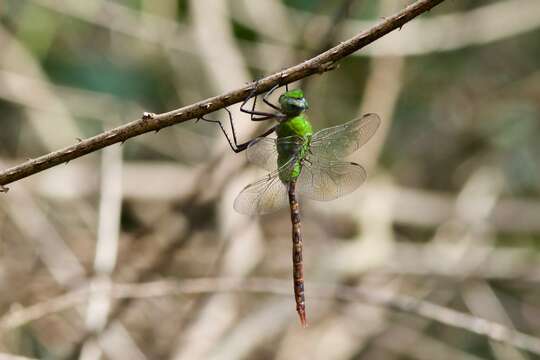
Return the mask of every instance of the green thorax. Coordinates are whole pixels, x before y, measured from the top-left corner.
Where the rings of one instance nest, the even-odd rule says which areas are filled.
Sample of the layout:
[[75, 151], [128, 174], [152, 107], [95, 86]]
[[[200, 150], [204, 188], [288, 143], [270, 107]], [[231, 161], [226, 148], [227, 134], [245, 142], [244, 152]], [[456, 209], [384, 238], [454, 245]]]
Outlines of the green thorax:
[[280, 178], [282, 182], [287, 183], [298, 178], [301, 171], [301, 160], [305, 157], [313, 132], [311, 124], [303, 112], [298, 115], [286, 119], [280, 122], [276, 130], [276, 132], [278, 139], [288, 137], [297, 137], [299, 141], [298, 142], [302, 144], [299, 149], [297, 144], [291, 143], [278, 143], [277, 149], [278, 153], [278, 167], [280, 167], [291, 159], [295, 155], [297, 159], [294, 164], [291, 164], [291, 167], [287, 167], [287, 171], [282, 171], [280, 174]]
[[290, 136], [297, 136], [306, 139], [306, 140], [312, 136], [313, 132], [311, 124], [304, 112], [300, 114], [289, 118], [288, 118], [280, 122], [276, 130], [277, 138], [282, 138]]

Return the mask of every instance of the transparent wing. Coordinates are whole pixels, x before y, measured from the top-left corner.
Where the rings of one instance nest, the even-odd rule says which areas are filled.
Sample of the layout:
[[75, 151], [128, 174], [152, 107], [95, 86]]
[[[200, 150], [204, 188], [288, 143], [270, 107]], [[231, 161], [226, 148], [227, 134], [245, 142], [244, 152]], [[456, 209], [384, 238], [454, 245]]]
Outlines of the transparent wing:
[[365, 115], [360, 118], [350, 121], [344, 124], [324, 129], [319, 131], [313, 135], [310, 148], [312, 153], [315, 158], [320, 157], [333, 160], [337, 160], [345, 157], [353, 153], [366, 143], [373, 135], [380, 125], [380, 118], [375, 114], [371, 113]]
[[288, 204], [288, 195], [286, 185], [282, 183], [277, 172], [276, 172], [245, 187], [236, 198], [234, 204], [234, 209], [238, 212], [247, 215], [260, 215], [270, 213], [286, 207]]
[[274, 171], [277, 167], [277, 154], [276, 139], [272, 138], [267, 138], [259, 137], [250, 142], [246, 151], [248, 161], [260, 167], [269, 171]]
[[247, 157], [249, 162], [269, 171], [273, 171], [277, 169], [278, 163], [278, 152], [277, 150], [278, 146], [287, 146], [287, 152], [293, 156], [297, 154], [303, 142], [302, 138], [295, 136], [286, 137], [277, 139], [260, 137], [255, 139], [248, 145], [247, 151]]
[[303, 162], [301, 173], [297, 181], [297, 191], [302, 195], [313, 200], [326, 201], [332, 200], [341, 197], [350, 193], [356, 189], [364, 182], [367, 177], [367, 173], [361, 165], [351, 162], [347, 162], [321, 159], [313, 160], [309, 158]]
[[234, 202], [234, 209], [238, 212], [247, 215], [258, 215], [267, 214], [278, 210], [288, 206], [288, 195], [287, 186], [280, 180], [279, 175], [282, 172], [290, 172], [297, 161], [297, 158], [291, 158], [287, 163], [283, 165], [278, 169], [270, 173], [263, 178], [245, 187], [236, 198]]

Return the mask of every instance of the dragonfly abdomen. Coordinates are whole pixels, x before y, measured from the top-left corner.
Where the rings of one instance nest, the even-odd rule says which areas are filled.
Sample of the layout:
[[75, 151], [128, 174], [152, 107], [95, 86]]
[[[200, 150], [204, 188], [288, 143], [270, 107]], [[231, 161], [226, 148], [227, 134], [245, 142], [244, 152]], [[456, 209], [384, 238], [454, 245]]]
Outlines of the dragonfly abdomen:
[[302, 253], [303, 249], [303, 243], [301, 229], [301, 224], [299, 204], [296, 195], [296, 182], [292, 180], [289, 184], [288, 191], [292, 228], [293, 250], [293, 278], [295, 299], [297, 312], [300, 318], [301, 323], [303, 327], [307, 327], [306, 317], [304, 287], [303, 264], [303, 257]]
[[[295, 159], [290, 166], [280, 167], [279, 177], [282, 182], [287, 185], [291, 182], [296, 180], [300, 175], [301, 171], [301, 161]], [[285, 164], [292, 159], [288, 156], [283, 160], [283, 164]], [[278, 156], [278, 165], [282, 162]]]

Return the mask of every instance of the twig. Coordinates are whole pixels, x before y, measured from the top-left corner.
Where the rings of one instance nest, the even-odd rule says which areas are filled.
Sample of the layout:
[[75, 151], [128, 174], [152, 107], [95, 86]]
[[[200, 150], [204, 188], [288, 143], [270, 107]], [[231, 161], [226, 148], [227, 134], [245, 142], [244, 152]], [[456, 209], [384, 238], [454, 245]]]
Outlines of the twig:
[[[450, 326], [458, 328], [499, 341], [506, 343], [535, 354], [540, 354], [540, 339], [509, 328], [497, 323], [410, 296], [386, 291], [370, 287], [332, 286], [318, 285], [311, 283], [309, 287], [314, 298], [327, 299], [334, 299], [351, 302], [358, 302], [363, 301], [373, 305], [382, 306], [401, 312], [410, 313]], [[118, 299], [134, 298], [141, 299], [175, 295], [227, 292], [251, 292], [290, 296], [291, 291], [289, 281], [266, 278], [237, 279], [232, 278], [201, 278], [178, 281], [160, 281], [137, 284], [113, 284], [111, 297]], [[86, 301], [89, 289], [84, 288], [35, 305], [13, 311], [0, 318], [0, 329], [8, 330], [38, 319], [70, 308]]]
[[332, 69], [336, 62], [371, 43], [392, 31], [401, 27], [409, 21], [444, 1], [445, 0], [419, 0], [405, 8], [396, 14], [387, 18], [375, 26], [317, 56], [299, 64], [278, 72], [238, 89], [225, 94], [207, 99], [185, 107], [161, 114], [146, 113], [139, 119], [89, 138], [67, 147], [28, 161], [0, 173], [0, 185], [8, 184], [57, 165], [67, 162], [115, 143], [122, 142], [133, 137], [152, 131], [157, 131], [163, 128], [205, 115], [244, 100], [254, 89], [259, 94], [269, 90], [274, 86], [278, 84], [284, 85], [317, 73], [323, 73]]
[[34, 358], [24, 357], [19, 355], [15, 355], [6, 353], [0, 353], [0, 360], [38, 360]]

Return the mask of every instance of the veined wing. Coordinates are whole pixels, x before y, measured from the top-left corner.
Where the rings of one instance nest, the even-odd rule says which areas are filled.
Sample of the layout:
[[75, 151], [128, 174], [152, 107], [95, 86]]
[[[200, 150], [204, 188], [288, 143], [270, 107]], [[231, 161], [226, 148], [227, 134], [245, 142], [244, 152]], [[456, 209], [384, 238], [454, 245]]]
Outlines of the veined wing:
[[239, 194], [234, 201], [234, 209], [238, 212], [247, 215], [258, 215], [267, 214], [278, 210], [288, 206], [288, 195], [287, 186], [280, 180], [279, 176], [280, 172], [292, 171], [291, 170], [298, 159], [292, 157], [288, 162], [258, 181], [246, 186]]
[[371, 138], [378, 128], [380, 124], [380, 119], [377, 114], [370, 113], [359, 118], [348, 122], [344, 124], [324, 129], [319, 131], [313, 135], [310, 148], [314, 158], [320, 157], [332, 160], [339, 160], [351, 154], [357, 150], [367, 142]]
[[236, 198], [234, 202], [234, 209], [238, 212], [247, 215], [260, 215], [270, 213], [286, 207], [288, 205], [287, 186], [281, 182], [277, 170], [274, 174], [270, 174], [266, 177], [255, 182], [245, 187]]
[[367, 177], [367, 173], [363, 167], [357, 163], [332, 160], [318, 159], [311, 159], [308, 157], [303, 163], [301, 172], [297, 182], [297, 191], [302, 195], [313, 200], [326, 201], [332, 200], [341, 197], [350, 193], [356, 189], [364, 182]]
[[247, 157], [249, 162], [269, 171], [273, 171], [277, 169], [278, 159], [278, 152], [277, 150], [278, 146], [287, 146], [287, 152], [293, 157], [300, 150], [303, 140], [301, 137], [293, 136], [280, 138], [277, 139], [260, 137], [255, 139], [248, 145], [247, 151]]

